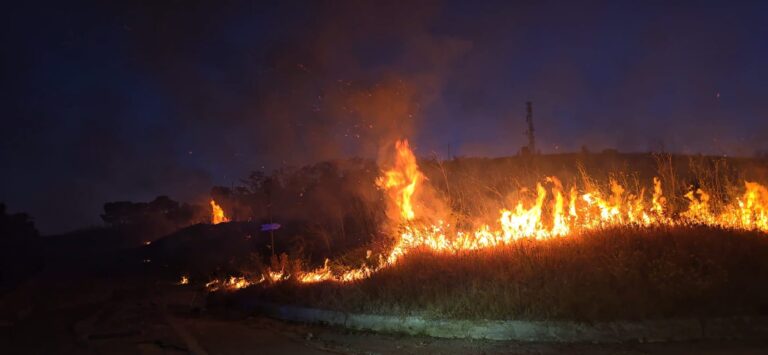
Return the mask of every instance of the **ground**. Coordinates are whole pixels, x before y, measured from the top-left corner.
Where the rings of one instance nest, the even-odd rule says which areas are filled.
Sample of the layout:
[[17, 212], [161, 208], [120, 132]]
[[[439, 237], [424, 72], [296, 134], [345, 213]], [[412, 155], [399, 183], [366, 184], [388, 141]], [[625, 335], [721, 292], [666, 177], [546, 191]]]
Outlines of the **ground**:
[[131, 264], [135, 261], [129, 258], [117, 263], [113, 256], [106, 255], [95, 260], [56, 267], [49, 266], [0, 299], [0, 354], [221, 354], [483, 354], [502, 353], [547, 354], [553, 353], [642, 354], [652, 353], [669, 354], [691, 353], [702, 354], [762, 354], [768, 345], [768, 340], [761, 342], [730, 341], [716, 342], [629, 344], [539, 344], [508, 342], [456, 340], [354, 332], [342, 329], [287, 323], [223, 308], [205, 309], [204, 294], [198, 290], [155, 281], [141, 262], [124, 267], [114, 267], [115, 263]]

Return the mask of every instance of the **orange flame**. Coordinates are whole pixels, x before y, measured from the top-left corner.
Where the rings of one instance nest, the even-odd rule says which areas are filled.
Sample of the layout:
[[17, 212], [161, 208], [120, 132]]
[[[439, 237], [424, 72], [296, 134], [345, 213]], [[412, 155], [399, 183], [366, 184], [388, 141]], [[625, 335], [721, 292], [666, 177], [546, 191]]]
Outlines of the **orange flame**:
[[218, 224], [224, 222], [228, 222], [231, 220], [230, 219], [226, 217], [223, 210], [220, 205], [219, 205], [214, 201], [216, 200], [211, 199], [210, 201], [210, 205], [212, 210], [211, 219], [211, 223], [214, 224]]
[[249, 286], [253, 284], [259, 283], [264, 281], [263, 277], [256, 282], [249, 281], [244, 277], [240, 276], [240, 277], [231, 276], [223, 281], [216, 279], [211, 281], [205, 284], [206, 288], [210, 291], [216, 291], [220, 289], [231, 290], [235, 290], [244, 288]]
[[[366, 278], [381, 269], [397, 263], [404, 255], [417, 248], [425, 248], [438, 252], [456, 252], [501, 246], [522, 238], [543, 239], [570, 236], [586, 231], [609, 227], [631, 225], [639, 226], [699, 224], [711, 226], [768, 232], [768, 188], [754, 182], [745, 182], [746, 192], [733, 203], [724, 205], [719, 213], [715, 213], [710, 206], [710, 195], [700, 189], [689, 192], [685, 196], [689, 201], [688, 209], [676, 215], [669, 215], [660, 180], [654, 177], [650, 203], [646, 203], [642, 188], [637, 195], [626, 192], [625, 188], [612, 178], [609, 182], [609, 195], [592, 186], [580, 194], [574, 185], [569, 189], [569, 201], [566, 209], [562, 183], [555, 177], [545, 178], [549, 190], [539, 182], [536, 187], [536, 198], [530, 205], [521, 200], [511, 210], [501, 209], [496, 228], [483, 224], [472, 231], [458, 231], [450, 233], [452, 227], [441, 220], [434, 224], [413, 224], [416, 217], [413, 198], [417, 188], [424, 178], [418, 167], [416, 159], [406, 140], [395, 142], [396, 155], [395, 164], [377, 179], [376, 184], [384, 190], [399, 211], [398, 219], [403, 229], [389, 253], [380, 257], [377, 266], [364, 266], [333, 273], [327, 260], [322, 268], [293, 275], [269, 271], [267, 276], [249, 284], [267, 281], [276, 282], [292, 278], [302, 283], [311, 283], [324, 281], [349, 282]], [[239, 288], [245, 284], [229, 281], [230, 288]]]
[[415, 214], [412, 199], [418, 185], [423, 179], [423, 175], [418, 168], [415, 156], [411, 150], [407, 140], [398, 140], [395, 144], [396, 152], [395, 163], [392, 169], [385, 171], [383, 176], [377, 179], [377, 186], [386, 190], [398, 208], [402, 219], [409, 221], [415, 219]]

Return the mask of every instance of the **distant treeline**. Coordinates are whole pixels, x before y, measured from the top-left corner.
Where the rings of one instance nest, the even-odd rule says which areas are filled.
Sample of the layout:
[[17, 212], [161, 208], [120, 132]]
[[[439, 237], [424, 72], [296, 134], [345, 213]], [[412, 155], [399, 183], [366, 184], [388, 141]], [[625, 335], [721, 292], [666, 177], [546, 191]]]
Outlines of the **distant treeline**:
[[0, 236], [4, 239], [19, 239], [33, 237], [38, 237], [38, 232], [34, 225], [34, 223], [29, 215], [25, 213], [19, 213], [11, 214], [7, 213], [5, 204], [0, 203]]
[[278, 232], [281, 238], [321, 241], [327, 250], [360, 246], [370, 242], [375, 237], [382, 234], [386, 219], [384, 194], [376, 188], [374, 182], [381, 172], [373, 160], [349, 159], [323, 162], [298, 168], [286, 167], [276, 170], [269, 174], [259, 171], [253, 172], [236, 187], [213, 187], [211, 195], [223, 208], [228, 217], [233, 220], [263, 223], [274, 222], [283, 225]]
[[[649, 185], [655, 175], [663, 182], [665, 193], [673, 203], [691, 189], [702, 187], [714, 194], [729, 194], [729, 189], [741, 187], [743, 180], [768, 181], [768, 166], [766, 159], [641, 153], [633, 154], [606, 151], [595, 154], [586, 152], [565, 154], [487, 158], [454, 157], [448, 160], [421, 158], [418, 164], [428, 179], [426, 183], [440, 202], [445, 204], [451, 213], [469, 220], [487, 213], [495, 215], [499, 208], [506, 207], [524, 189], [533, 187], [546, 176], [558, 176], [566, 185], [583, 183], [585, 176], [603, 184], [612, 178], [631, 189]], [[283, 167], [270, 173], [255, 171], [232, 187], [215, 186], [209, 194], [223, 209], [227, 217], [234, 221], [261, 223], [273, 222], [281, 224], [280, 237], [320, 239], [328, 247], [359, 245], [378, 235], [388, 235], [385, 197], [374, 183], [381, 172], [375, 161], [356, 158], [323, 162], [302, 167]], [[211, 208], [207, 200], [189, 203], [175, 201], [166, 196], [160, 196], [149, 202], [116, 201], [106, 203], [101, 217], [107, 225], [151, 240], [190, 225], [210, 222]], [[31, 220], [26, 214], [8, 215], [3, 206], [2, 219], [3, 235], [37, 235]]]
[[109, 202], [104, 205], [104, 212], [101, 216], [102, 220], [111, 227], [123, 230], [132, 234], [142, 234], [146, 240], [151, 240], [179, 229], [193, 224], [202, 223], [210, 220], [210, 208], [206, 205], [186, 203], [175, 201], [166, 196], [159, 196], [149, 202], [133, 202], [125, 201]]

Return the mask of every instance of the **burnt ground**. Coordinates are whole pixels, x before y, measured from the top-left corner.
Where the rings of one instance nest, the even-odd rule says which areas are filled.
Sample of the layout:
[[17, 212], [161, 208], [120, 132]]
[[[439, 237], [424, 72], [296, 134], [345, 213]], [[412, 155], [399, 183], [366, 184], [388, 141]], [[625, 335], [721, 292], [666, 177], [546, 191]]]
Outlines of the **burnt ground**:
[[225, 308], [205, 309], [204, 293], [194, 287], [173, 285], [170, 281], [159, 281], [157, 269], [133, 251], [91, 254], [86, 256], [69, 253], [49, 260], [42, 269], [0, 297], [0, 353], [7, 354], [321, 354], [479, 354], [503, 353], [546, 354], [554, 353], [639, 354], [657, 353], [666, 354], [694, 353], [699, 354], [763, 354], [768, 346], [768, 342], [741, 341], [632, 344], [539, 344], [508, 342], [458, 340], [353, 332], [344, 329], [286, 323]]

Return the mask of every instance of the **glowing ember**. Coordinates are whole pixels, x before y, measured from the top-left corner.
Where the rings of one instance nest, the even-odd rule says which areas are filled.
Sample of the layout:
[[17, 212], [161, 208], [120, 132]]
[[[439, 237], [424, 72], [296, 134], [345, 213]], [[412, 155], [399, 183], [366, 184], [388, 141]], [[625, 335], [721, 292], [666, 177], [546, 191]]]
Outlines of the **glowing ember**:
[[230, 219], [226, 217], [223, 210], [220, 205], [218, 205], [213, 199], [211, 200], [210, 201], [210, 205], [212, 210], [211, 219], [211, 223], [213, 224], [217, 224], [230, 221]]
[[180, 285], [185, 285], [189, 284], [189, 280], [188, 276], [184, 275], [182, 275], [181, 278], [177, 284]]
[[231, 290], [235, 290], [244, 288], [250, 286], [251, 284], [263, 282], [264, 280], [263, 278], [255, 282], [252, 282], [243, 277], [230, 276], [230, 277], [224, 280], [224, 281], [216, 279], [206, 283], [205, 287], [211, 291], [216, 291], [220, 289]]
[[385, 171], [376, 182], [387, 194], [399, 210], [399, 223], [404, 229], [387, 255], [381, 256], [375, 267], [364, 266], [341, 272], [332, 272], [327, 259], [322, 268], [293, 275], [269, 271], [267, 276], [253, 282], [234, 282], [232, 278], [226, 284], [238, 286], [229, 288], [241, 288], [251, 284], [265, 281], [276, 282], [292, 278], [303, 283], [327, 281], [338, 282], [349, 282], [369, 277], [373, 273], [397, 262], [400, 258], [416, 248], [425, 248], [438, 252], [456, 253], [461, 251], [497, 247], [525, 238], [540, 240], [570, 236], [586, 231], [615, 226], [636, 226], [702, 224], [707, 226], [768, 232], [768, 189], [756, 182], [746, 182], [744, 194], [730, 203], [724, 204], [716, 213], [710, 204], [710, 195], [700, 189], [688, 192], [685, 196], [689, 201], [688, 209], [675, 215], [669, 214], [659, 178], [653, 178], [653, 191], [648, 202], [644, 199], [645, 191], [641, 190], [637, 195], [629, 193], [615, 180], [609, 180], [609, 193], [605, 193], [594, 187], [580, 193], [574, 185], [569, 189], [567, 207], [562, 182], [554, 177], [549, 177], [535, 187], [536, 196], [531, 202], [519, 201], [514, 208], [501, 210], [497, 226], [482, 225], [471, 231], [456, 231], [441, 220], [434, 224], [417, 224], [413, 198], [417, 188], [424, 178], [407, 141], [397, 141], [396, 146], [396, 159], [392, 168]]

